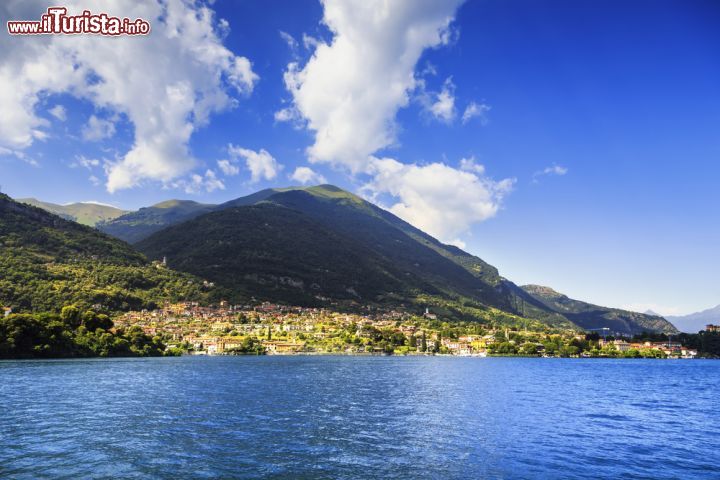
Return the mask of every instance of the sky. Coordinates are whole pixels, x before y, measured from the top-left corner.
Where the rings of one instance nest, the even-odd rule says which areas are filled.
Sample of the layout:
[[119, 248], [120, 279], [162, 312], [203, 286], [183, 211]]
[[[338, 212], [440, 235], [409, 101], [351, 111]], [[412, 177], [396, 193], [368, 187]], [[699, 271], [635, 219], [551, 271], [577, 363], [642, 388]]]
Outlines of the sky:
[[[449, 244], [455, 244], [498, 267], [502, 275], [519, 284], [544, 284], [575, 298], [603, 305], [671, 315], [697, 311], [719, 304], [720, 188], [720, 3], [714, 0], [609, 0], [598, 2], [567, 0], [325, 0], [168, 2], [111, 1], [66, 2], [71, 13], [85, 10], [150, 21], [151, 34], [133, 37], [0, 35], [0, 189], [14, 198], [33, 197], [56, 203], [96, 201], [132, 210], [177, 197], [215, 204], [269, 187], [331, 183], [363, 196]], [[37, 20], [50, 3], [17, 0], [0, 4], [1, 20]]]

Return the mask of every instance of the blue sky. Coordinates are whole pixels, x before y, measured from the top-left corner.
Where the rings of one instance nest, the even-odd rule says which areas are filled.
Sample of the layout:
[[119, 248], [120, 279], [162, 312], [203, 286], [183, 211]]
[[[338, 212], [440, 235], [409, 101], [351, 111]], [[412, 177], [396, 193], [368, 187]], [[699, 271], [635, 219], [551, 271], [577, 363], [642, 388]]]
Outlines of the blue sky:
[[[0, 186], [13, 197], [31, 196], [58, 203], [93, 200], [133, 209], [174, 197], [217, 203], [267, 187], [326, 181], [364, 195], [433, 234], [489, 261], [514, 282], [546, 284], [571, 296], [604, 305], [654, 310], [668, 314], [687, 313], [720, 303], [720, 284], [716, 279], [720, 233], [717, 216], [720, 194], [714, 184], [720, 172], [720, 5], [715, 1], [614, 1], [590, 2], [537, 0], [397, 1], [384, 10], [373, 2], [312, 1], [234, 2], [219, 0], [211, 5], [174, 2], [166, 11], [154, 3], [113, 2], [81, 3], [92, 10], [149, 18], [154, 29], [148, 38], [82, 38], [0, 37], [0, 84], [10, 95], [0, 98]], [[48, 5], [38, 2], [0, 7], [1, 20], [36, 19]]]

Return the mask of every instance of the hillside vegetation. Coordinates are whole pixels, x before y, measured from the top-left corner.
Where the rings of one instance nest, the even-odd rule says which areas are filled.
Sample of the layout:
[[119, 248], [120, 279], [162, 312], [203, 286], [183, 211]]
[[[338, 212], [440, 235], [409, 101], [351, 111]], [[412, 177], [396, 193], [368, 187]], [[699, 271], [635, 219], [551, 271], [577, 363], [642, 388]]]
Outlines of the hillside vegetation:
[[111, 220], [99, 223], [96, 227], [102, 232], [130, 243], [135, 243], [168, 226], [177, 224], [213, 210], [216, 205], [208, 205], [186, 200], [170, 200], [148, 207], [142, 208], [135, 212], [131, 212]]
[[662, 317], [655, 315], [650, 315], [619, 309], [603, 307], [570, 298], [548, 287], [536, 285], [527, 285], [522, 288], [550, 308], [561, 314], [579, 326], [585, 329], [608, 328], [613, 332], [621, 332], [631, 334], [639, 334], [643, 332], [659, 332], [673, 334], [679, 332], [672, 324]]
[[93, 306], [100, 311], [113, 311], [154, 307], [158, 302], [188, 298], [202, 298], [205, 294], [200, 281], [193, 276], [154, 266], [141, 254], [127, 244], [103, 234], [94, 229], [61, 218], [38, 208], [16, 202], [0, 193], [0, 307], [12, 308], [14, 312], [58, 312], [66, 305], [74, 304], [85, 310]]

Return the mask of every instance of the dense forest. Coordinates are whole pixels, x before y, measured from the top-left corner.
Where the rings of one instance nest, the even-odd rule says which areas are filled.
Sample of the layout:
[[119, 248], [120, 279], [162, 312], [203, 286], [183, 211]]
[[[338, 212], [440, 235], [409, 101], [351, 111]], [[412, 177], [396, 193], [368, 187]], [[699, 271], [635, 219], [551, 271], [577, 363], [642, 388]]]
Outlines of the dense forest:
[[113, 323], [107, 315], [99, 314], [92, 310], [82, 311], [75, 306], [65, 306], [60, 313], [28, 314], [12, 314], [0, 319], [0, 358], [59, 358], [82, 357], [141, 356], [161, 356], [165, 354], [165, 346], [159, 338], [152, 338], [144, 334], [140, 327], [132, 327], [127, 330], [118, 329], [113, 331]]
[[157, 302], [190, 299], [202, 300], [206, 292], [202, 282], [195, 277], [152, 264], [143, 256], [126, 243], [103, 234], [89, 227], [68, 221], [37, 208], [12, 201], [9, 197], [0, 194], [0, 307], [12, 308], [13, 313], [58, 312], [66, 305], [75, 304], [84, 311], [90, 308], [105, 313], [135, 309], [154, 308]]

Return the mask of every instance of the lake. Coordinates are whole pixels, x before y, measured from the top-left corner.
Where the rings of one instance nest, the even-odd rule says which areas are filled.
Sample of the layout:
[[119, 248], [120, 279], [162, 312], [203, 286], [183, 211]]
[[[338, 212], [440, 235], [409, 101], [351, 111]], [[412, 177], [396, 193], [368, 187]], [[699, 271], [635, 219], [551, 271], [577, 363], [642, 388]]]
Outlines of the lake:
[[0, 362], [0, 478], [58, 478], [459, 478], [720, 478], [720, 361], [608, 360], [500, 358], [290, 356], [289, 357], [200, 357]]

